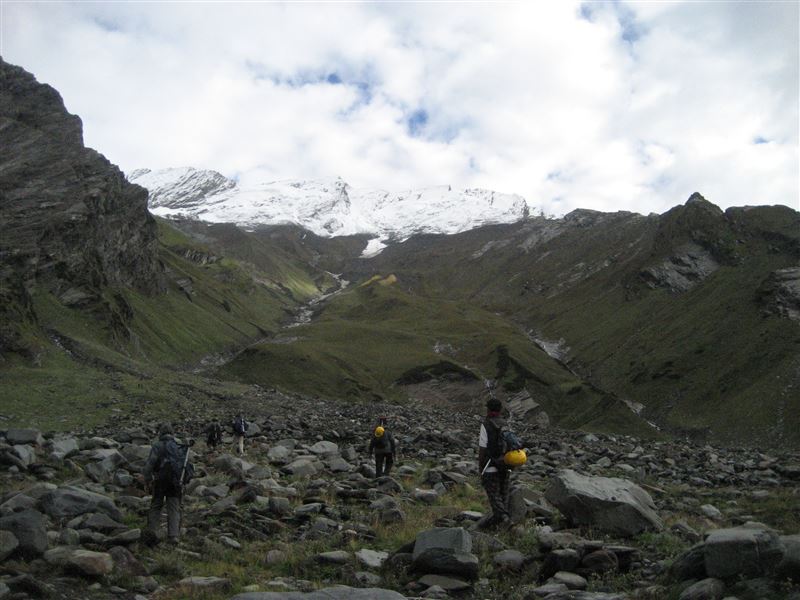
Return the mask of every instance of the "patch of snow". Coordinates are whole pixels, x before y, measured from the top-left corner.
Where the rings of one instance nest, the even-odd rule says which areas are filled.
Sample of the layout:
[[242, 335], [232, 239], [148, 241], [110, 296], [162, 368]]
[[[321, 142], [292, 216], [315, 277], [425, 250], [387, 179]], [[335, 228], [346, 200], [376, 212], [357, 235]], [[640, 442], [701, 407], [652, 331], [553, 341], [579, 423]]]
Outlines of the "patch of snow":
[[376, 256], [381, 253], [383, 249], [387, 247], [383, 240], [379, 238], [374, 238], [369, 240], [360, 257], [361, 258], [370, 258]]
[[275, 224], [297, 224], [323, 237], [366, 234], [376, 237], [367, 249], [379, 251], [378, 244], [386, 240], [402, 240], [419, 233], [452, 234], [489, 224], [516, 222], [527, 217], [530, 211], [525, 199], [518, 195], [501, 193], [482, 189], [455, 190], [446, 185], [399, 192], [352, 188], [340, 178], [325, 180], [282, 181], [240, 184], [216, 172], [186, 167], [153, 171], [142, 168], [130, 173], [129, 180], [148, 189], [150, 193], [149, 203], [150, 211], [159, 216], [193, 218], [209, 222], [229, 222], [245, 227]]

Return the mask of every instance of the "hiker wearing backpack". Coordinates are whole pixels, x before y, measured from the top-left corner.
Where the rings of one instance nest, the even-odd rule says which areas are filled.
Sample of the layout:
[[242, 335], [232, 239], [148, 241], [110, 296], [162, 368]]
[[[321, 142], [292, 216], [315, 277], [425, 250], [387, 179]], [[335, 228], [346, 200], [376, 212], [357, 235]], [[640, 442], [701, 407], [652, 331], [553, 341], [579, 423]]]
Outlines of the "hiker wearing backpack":
[[487, 495], [492, 511], [490, 519], [486, 522], [487, 526], [496, 525], [504, 527], [511, 523], [508, 509], [510, 471], [504, 460], [506, 450], [502, 433], [506, 426], [505, 420], [501, 415], [502, 405], [499, 399], [492, 397], [486, 402], [487, 414], [480, 428], [478, 465], [481, 475], [481, 481]]
[[222, 427], [218, 420], [214, 420], [205, 428], [207, 446], [212, 449], [215, 449], [218, 444], [222, 442]]
[[184, 486], [192, 476], [193, 468], [188, 461], [188, 445], [181, 446], [174, 440], [172, 427], [168, 424], [163, 424], [158, 428], [159, 440], [153, 444], [143, 472], [146, 489], [153, 495], [147, 519], [147, 537], [153, 543], [157, 543], [162, 509], [166, 502], [167, 514], [167, 535], [170, 543], [177, 544], [180, 536], [181, 518], [181, 499]]
[[395, 440], [392, 434], [386, 427], [386, 418], [381, 418], [378, 425], [373, 431], [370, 441], [368, 453], [375, 455], [375, 468], [376, 478], [389, 475], [393, 465], [396, 454], [396, 445]]
[[233, 419], [232, 426], [237, 447], [238, 454], [244, 455], [244, 439], [249, 425], [241, 412]]

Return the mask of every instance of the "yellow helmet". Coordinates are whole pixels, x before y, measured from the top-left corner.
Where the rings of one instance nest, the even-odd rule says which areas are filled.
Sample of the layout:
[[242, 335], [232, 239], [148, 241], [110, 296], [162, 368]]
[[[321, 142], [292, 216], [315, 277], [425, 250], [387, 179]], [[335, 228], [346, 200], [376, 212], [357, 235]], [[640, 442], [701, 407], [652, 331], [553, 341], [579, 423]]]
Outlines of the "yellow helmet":
[[380, 426], [379, 426], [375, 428], [374, 432], [374, 436], [378, 438], [382, 437], [383, 436], [385, 431], [384, 427]]
[[508, 452], [504, 456], [504, 461], [506, 465], [513, 468], [518, 467], [526, 463], [527, 459], [526, 454], [524, 450], [518, 449], [520, 450], [512, 450]]

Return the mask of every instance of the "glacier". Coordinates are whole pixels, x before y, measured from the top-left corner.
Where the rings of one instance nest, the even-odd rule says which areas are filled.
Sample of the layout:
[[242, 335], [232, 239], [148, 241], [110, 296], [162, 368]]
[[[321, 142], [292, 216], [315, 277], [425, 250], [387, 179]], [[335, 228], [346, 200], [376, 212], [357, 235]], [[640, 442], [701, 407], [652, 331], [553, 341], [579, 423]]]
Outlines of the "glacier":
[[191, 218], [209, 222], [226, 222], [249, 228], [261, 225], [296, 224], [322, 237], [329, 237], [364, 234], [372, 238], [364, 252], [364, 257], [377, 255], [389, 242], [401, 242], [414, 234], [453, 234], [489, 224], [512, 223], [526, 218], [531, 211], [523, 196], [482, 189], [455, 189], [447, 185], [396, 192], [382, 190], [353, 188], [339, 177], [326, 180], [285, 180], [250, 184], [245, 186], [215, 171], [185, 167], [156, 170], [138, 169], [128, 175], [128, 180], [149, 190], [149, 208], [152, 213], [164, 217]]

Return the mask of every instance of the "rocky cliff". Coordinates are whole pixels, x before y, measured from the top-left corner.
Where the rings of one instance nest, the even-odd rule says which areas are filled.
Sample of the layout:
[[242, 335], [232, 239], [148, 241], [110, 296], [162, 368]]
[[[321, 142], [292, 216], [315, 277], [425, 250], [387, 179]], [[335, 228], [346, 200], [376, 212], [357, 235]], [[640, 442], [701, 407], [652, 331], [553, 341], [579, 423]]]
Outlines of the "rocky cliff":
[[68, 113], [58, 92], [49, 86], [38, 83], [31, 73], [0, 60], [0, 126], [3, 142], [0, 152], [0, 299], [4, 307], [4, 331], [0, 333], [0, 350], [13, 348], [17, 336], [11, 329], [13, 323], [34, 317], [29, 296], [34, 287], [51, 292], [63, 303], [69, 305], [101, 304], [102, 291], [108, 286], [132, 287], [146, 293], [156, 293], [161, 287], [161, 268], [157, 259], [156, 223], [147, 210], [147, 190], [128, 183], [120, 170], [99, 153], [84, 146], [81, 118]]

